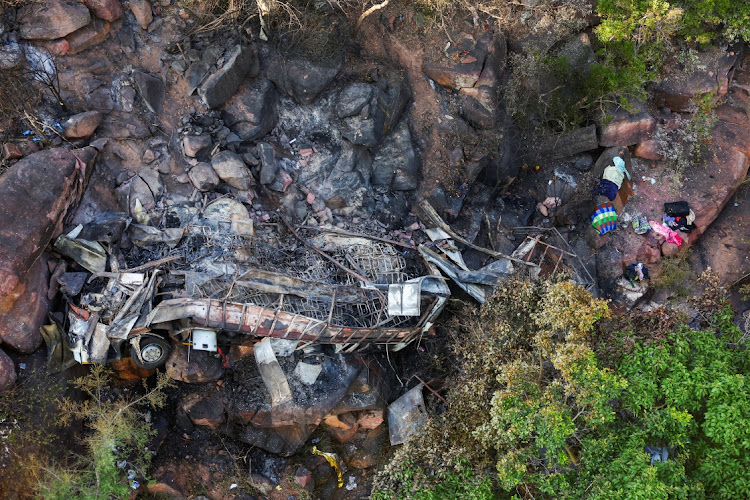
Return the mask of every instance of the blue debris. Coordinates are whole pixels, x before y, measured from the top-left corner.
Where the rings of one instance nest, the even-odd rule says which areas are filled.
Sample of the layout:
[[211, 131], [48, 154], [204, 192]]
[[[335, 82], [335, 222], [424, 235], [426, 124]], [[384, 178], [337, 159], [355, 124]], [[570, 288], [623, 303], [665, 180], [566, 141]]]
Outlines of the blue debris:
[[31, 134], [31, 130], [27, 130], [22, 133], [23, 136], [27, 136]]

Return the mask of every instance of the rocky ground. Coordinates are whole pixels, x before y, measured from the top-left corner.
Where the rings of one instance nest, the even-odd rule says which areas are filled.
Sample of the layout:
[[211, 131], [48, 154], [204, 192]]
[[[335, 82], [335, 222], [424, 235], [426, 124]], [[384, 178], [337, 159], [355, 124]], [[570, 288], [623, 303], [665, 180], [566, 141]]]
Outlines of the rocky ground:
[[[330, 227], [381, 236], [408, 245], [425, 240], [419, 204], [426, 199], [466, 241], [511, 254], [532, 227], [539, 233], [555, 226], [592, 279], [593, 292], [610, 298], [624, 311], [670, 299], [670, 293], [646, 287], [633, 291], [622, 277], [626, 266], [641, 261], [657, 279], [664, 260], [692, 250], [689, 261], [696, 271], [711, 266], [728, 285], [748, 274], [746, 220], [750, 204], [744, 182], [750, 161], [750, 56], [740, 47], [725, 47], [700, 54], [702, 64], [675, 70], [652, 93], [653, 99], [628, 111], [614, 107], [602, 121], [558, 136], [527, 137], [506, 113], [501, 96], [509, 75], [508, 54], [543, 42], [584, 67], [595, 58], [586, 34], [572, 30], [549, 40], [533, 30], [507, 32], [490, 20], [455, 20], [445, 31], [416, 11], [396, 4], [370, 16], [354, 37], [337, 32], [348, 25], [342, 15], [323, 36], [323, 55], [257, 39], [257, 27], [205, 30], [195, 13], [171, 1], [46, 0], [4, 12], [0, 66], [3, 71], [28, 70], [43, 75], [60, 94], [49, 94], [30, 119], [5, 124], [0, 177], [0, 387], [9, 388], [38, 369], [42, 338], [38, 331], [50, 312], [61, 311], [60, 281], [67, 264], [47, 246], [60, 234], [107, 211], [123, 212], [140, 223], [154, 211], [183, 202], [228, 197], [238, 200], [259, 227], [281, 213], [297, 226]], [[357, 356], [321, 351], [294, 354], [287, 371], [304, 362], [325, 366], [325, 376], [309, 387], [292, 383], [297, 406], [280, 410], [271, 406], [249, 349], [233, 348], [230, 364], [200, 352], [191, 361], [177, 348], [166, 370], [180, 384], [169, 393], [169, 406], [154, 418], [158, 450], [148, 494], [173, 498], [366, 498], [374, 468], [389, 449], [386, 406], [418, 381], [419, 362], [430, 354], [430, 340], [390, 358], [379, 353]], [[663, 138], [691, 118], [692, 99], [711, 93], [719, 100], [709, 142], [700, 159], [678, 174], [664, 156]], [[621, 221], [618, 230], [599, 237], [587, 221], [598, 201], [590, 193], [615, 155], [622, 156], [633, 181], [624, 183], [614, 203]], [[688, 201], [697, 225], [679, 247], [652, 232], [640, 236], [625, 222], [639, 215], [661, 222], [664, 202]], [[343, 489], [326, 459], [309, 452], [312, 445], [336, 453], [345, 469]], [[144, 374], [127, 363], [117, 368], [125, 386]], [[487, 263], [487, 254], [468, 251], [465, 260], [473, 270]], [[11, 498], [23, 498], [30, 493], [6, 488]], [[48, 386], [62, 385], [66, 375], [49, 380]]]

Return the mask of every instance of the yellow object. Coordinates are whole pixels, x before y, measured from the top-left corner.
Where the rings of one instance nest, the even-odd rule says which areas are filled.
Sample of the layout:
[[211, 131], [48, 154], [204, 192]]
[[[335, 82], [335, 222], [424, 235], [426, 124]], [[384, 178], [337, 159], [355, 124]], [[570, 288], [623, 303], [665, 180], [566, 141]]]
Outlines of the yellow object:
[[617, 167], [609, 166], [605, 168], [603, 174], [603, 178], [612, 182], [620, 189], [621, 186], [624, 179], [624, 173], [620, 171]]
[[316, 446], [313, 446], [312, 453], [316, 455], [323, 456], [334, 469], [337, 473], [338, 479], [338, 486], [340, 489], [343, 485], [343, 477], [342, 472], [338, 465], [335, 454], [324, 452], [319, 451]]

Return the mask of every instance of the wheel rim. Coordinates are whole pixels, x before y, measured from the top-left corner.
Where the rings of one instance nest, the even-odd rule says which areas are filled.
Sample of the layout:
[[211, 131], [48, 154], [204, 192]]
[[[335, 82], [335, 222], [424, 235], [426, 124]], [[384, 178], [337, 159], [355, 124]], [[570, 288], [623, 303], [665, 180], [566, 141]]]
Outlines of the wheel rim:
[[163, 349], [158, 345], [154, 344], [150, 344], [141, 350], [141, 357], [144, 362], [150, 363], [158, 361], [162, 357], [163, 353]]

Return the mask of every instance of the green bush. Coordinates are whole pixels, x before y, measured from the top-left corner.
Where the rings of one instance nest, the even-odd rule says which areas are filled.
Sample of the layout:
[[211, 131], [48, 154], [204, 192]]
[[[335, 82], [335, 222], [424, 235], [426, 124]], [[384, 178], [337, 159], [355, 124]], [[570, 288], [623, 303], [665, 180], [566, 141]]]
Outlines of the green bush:
[[[447, 395], [447, 407], [432, 415], [421, 439], [411, 441], [395, 451], [392, 461], [378, 473], [374, 498], [457, 498], [469, 491], [494, 491], [496, 495], [557, 499], [587, 499], [750, 498], [750, 428], [745, 424], [750, 418], [750, 353], [734, 320], [724, 292], [713, 275], [704, 273], [698, 281], [706, 289], [693, 300], [704, 325], [702, 329], [688, 328], [682, 316], [663, 312], [635, 324], [650, 331], [628, 330], [607, 332], [607, 342], [621, 344], [614, 357], [604, 343], [597, 343], [611, 369], [604, 367], [589, 342], [600, 333], [592, 327], [606, 315], [606, 305], [571, 283], [507, 282], [474, 316], [456, 327], [454, 352], [457, 366], [446, 378], [453, 383]], [[667, 448], [669, 459], [653, 463], [646, 447]], [[605, 322], [601, 328], [616, 327], [617, 322]], [[464, 490], [452, 489], [458, 479]]]
[[[145, 380], [142, 394], [134, 398], [111, 397], [109, 390], [109, 373], [107, 368], [101, 365], [94, 365], [87, 376], [76, 379], [73, 384], [89, 397], [85, 401], [60, 400], [61, 423], [68, 424], [75, 420], [84, 421], [87, 431], [84, 441], [87, 453], [71, 466], [53, 465], [44, 468], [45, 473], [38, 484], [39, 495], [46, 500], [66, 500], [72, 498], [87, 500], [98, 500], [127, 498], [132, 490], [127, 476], [131, 470], [137, 478], [146, 478], [152, 454], [145, 446], [154, 431], [144, 418], [146, 409], [162, 407], [165, 402], [164, 389], [173, 383], [165, 374], [159, 372], [154, 388], [147, 388]], [[121, 467], [117, 463], [123, 461], [125, 465]]]

